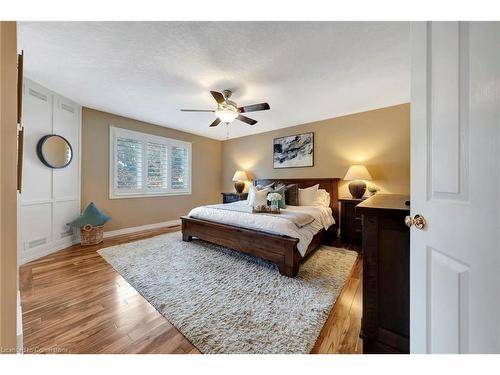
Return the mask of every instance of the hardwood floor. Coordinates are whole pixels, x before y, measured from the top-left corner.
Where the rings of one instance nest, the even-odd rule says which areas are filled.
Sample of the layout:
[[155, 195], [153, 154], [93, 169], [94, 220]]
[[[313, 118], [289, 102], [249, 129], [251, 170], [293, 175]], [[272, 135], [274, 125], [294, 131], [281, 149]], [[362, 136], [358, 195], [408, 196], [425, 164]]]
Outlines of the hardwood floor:
[[[20, 284], [23, 320], [24, 345], [29, 352], [60, 353], [200, 353], [182, 334], [159, 313], [106, 262], [98, 255], [97, 250], [103, 248], [179, 230], [179, 226], [131, 234], [107, 239], [99, 245], [86, 247], [76, 245], [27, 264], [20, 267]], [[362, 262], [359, 256], [352, 271], [311, 353], [362, 353], [359, 334], [361, 319], [361, 292]]]
[[335, 304], [313, 348], [312, 353], [362, 354], [362, 340], [359, 336], [361, 326], [362, 304], [362, 257], [358, 256], [350, 275], [344, 286], [342, 291]]

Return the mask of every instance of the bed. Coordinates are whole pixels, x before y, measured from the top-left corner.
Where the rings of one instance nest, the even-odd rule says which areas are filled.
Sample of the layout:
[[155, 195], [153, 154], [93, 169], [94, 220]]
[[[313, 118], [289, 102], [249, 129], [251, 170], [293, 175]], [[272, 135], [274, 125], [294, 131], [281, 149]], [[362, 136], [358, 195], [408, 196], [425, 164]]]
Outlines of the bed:
[[[182, 225], [182, 241], [190, 241], [195, 238], [216, 244], [241, 252], [253, 255], [275, 263], [279, 271], [283, 275], [290, 277], [296, 276], [302, 261], [306, 258], [323, 243], [332, 244], [336, 243], [339, 218], [338, 187], [338, 178], [311, 178], [309, 179], [259, 179], [254, 181], [254, 185], [267, 185], [273, 182], [286, 184], [296, 184], [301, 188], [306, 188], [318, 184], [320, 189], [325, 189], [330, 195], [330, 206], [333, 222], [327, 229], [317, 227], [317, 233], [309, 234], [304, 231], [301, 235], [294, 236], [292, 231], [283, 227], [276, 230], [258, 229], [222, 222], [223, 218], [226, 214], [214, 212], [210, 217], [195, 214], [207, 209], [201, 208], [193, 214], [181, 217]], [[300, 237], [304, 240], [304, 236], [311, 240], [306, 247], [299, 245]]]

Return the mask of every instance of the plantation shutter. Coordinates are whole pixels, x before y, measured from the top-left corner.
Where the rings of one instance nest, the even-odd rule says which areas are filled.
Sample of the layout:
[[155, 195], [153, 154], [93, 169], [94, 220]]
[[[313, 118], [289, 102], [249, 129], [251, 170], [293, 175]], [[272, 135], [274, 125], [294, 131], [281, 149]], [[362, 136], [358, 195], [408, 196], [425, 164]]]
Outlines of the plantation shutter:
[[159, 190], [168, 188], [168, 159], [167, 155], [168, 151], [168, 146], [165, 144], [151, 142], [147, 142], [147, 188], [151, 190]]
[[115, 188], [119, 190], [131, 192], [140, 190], [142, 187], [142, 169], [143, 145], [141, 141], [135, 139], [120, 137], [116, 138], [116, 171]]
[[191, 143], [110, 126], [110, 198], [121, 198], [145, 196], [178, 195], [191, 193]]
[[189, 151], [186, 146], [174, 145], [171, 149], [171, 189], [178, 191], [185, 191], [188, 189], [190, 176], [189, 169], [190, 164], [189, 159]]

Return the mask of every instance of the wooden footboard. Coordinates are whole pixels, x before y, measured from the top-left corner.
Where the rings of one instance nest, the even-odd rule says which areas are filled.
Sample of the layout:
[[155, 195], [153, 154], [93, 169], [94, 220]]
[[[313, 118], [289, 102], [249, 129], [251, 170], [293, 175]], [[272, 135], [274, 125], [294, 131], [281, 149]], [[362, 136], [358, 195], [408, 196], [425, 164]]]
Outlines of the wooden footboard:
[[[182, 225], [182, 237], [183, 241], [190, 241], [194, 237], [238, 251], [256, 256], [274, 263], [278, 266], [279, 272], [283, 275], [290, 277], [295, 277], [298, 271], [302, 258], [297, 248], [298, 239], [287, 236], [276, 235], [268, 233], [210, 221], [187, 217], [181, 217]], [[316, 235], [311, 244], [313, 247], [317, 247], [321, 244], [325, 231], [321, 231], [321, 236]], [[310, 246], [307, 252], [313, 251]]]

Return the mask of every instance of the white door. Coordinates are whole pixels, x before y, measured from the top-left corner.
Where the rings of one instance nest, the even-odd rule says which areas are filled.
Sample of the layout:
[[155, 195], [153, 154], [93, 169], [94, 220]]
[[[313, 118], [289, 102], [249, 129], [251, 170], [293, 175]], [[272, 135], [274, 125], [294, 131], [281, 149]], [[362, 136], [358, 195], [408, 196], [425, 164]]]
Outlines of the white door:
[[410, 349], [412, 353], [477, 353], [500, 352], [500, 228], [499, 224], [500, 204], [499, 196], [500, 136], [500, 23], [462, 22], [412, 23], [411, 142], [411, 215], [420, 214], [428, 221], [423, 229], [411, 227], [410, 288]]

